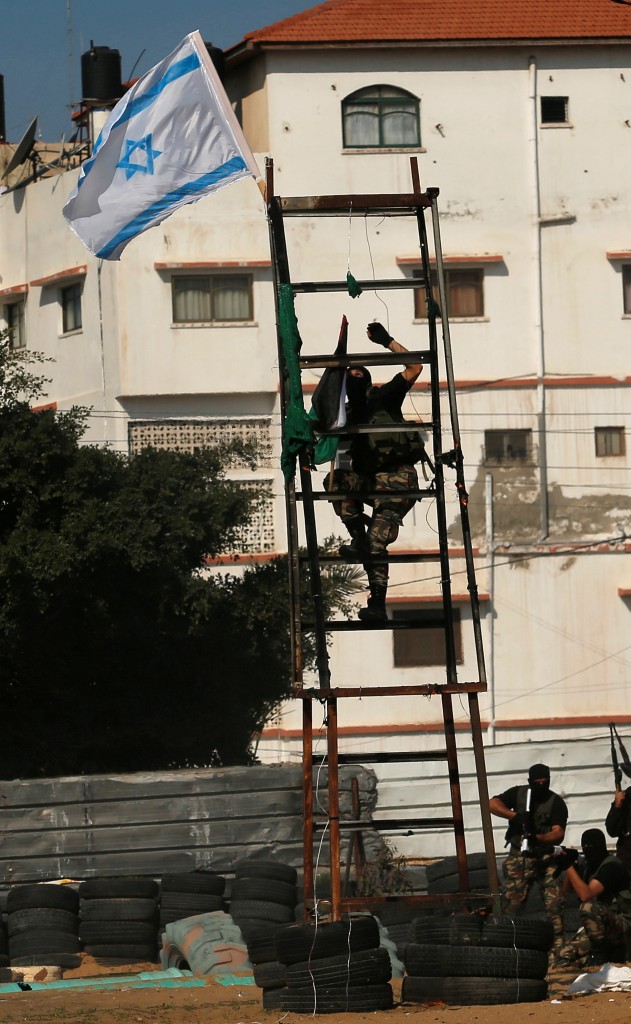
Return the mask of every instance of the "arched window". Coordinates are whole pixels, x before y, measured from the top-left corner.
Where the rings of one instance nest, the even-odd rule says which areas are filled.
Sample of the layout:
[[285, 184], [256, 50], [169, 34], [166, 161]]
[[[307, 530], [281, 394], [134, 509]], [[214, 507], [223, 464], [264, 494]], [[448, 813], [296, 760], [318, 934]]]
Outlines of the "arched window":
[[344, 148], [371, 148], [418, 147], [420, 143], [419, 99], [407, 91], [385, 85], [377, 85], [360, 89], [344, 99], [342, 103], [343, 141]]

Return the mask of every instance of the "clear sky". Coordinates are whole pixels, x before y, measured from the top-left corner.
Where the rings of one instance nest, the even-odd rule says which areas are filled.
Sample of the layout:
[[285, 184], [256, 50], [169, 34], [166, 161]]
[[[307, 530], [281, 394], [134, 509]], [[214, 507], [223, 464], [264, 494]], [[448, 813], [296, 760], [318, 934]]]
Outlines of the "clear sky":
[[92, 44], [118, 49], [121, 55], [123, 80], [143, 74], [169, 53], [187, 33], [199, 29], [204, 40], [222, 48], [235, 44], [249, 31], [272, 23], [316, 5], [317, 0], [159, 0], [0, 0], [0, 72], [4, 77], [6, 132], [7, 141], [17, 143], [34, 116], [38, 116], [38, 138], [48, 142], [71, 136], [70, 102], [81, 99], [81, 56]]

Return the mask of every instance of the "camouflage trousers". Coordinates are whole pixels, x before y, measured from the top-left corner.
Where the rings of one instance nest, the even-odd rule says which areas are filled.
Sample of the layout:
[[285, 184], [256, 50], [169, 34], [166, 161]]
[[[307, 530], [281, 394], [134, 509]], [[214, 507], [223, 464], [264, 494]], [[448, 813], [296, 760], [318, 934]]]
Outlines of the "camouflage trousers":
[[[348, 492], [342, 500], [333, 502], [333, 509], [345, 525], [363, 515], [365, 503], [373, 508], [367, 534], [370, 556], [376, 558], [385, 556], [388, 546], [396, 540], [404, 517], [419, 499], [415, 498], [396, 498], [396, 491], [417, 490], [419, 485], [416, 469], [407, 465], [398, 467], [394, 470], [377, 472], [371, 475], [363, 475], [350, 470], [339, 469], [334, 472], [332, 482], [326, 489]], [[388, 586], [388, 565], [385, 561], [377, 564], [365, 563], [370, 586]], [[362, 500], [352, 496], [354, 492], [370, 492], [383, 491], [385, 496]]]
[[535, 881], [540, 888], [546, 913], [554, 927], [554, 948], [556, 952], [562, 946], [564, 937], [563, 915], [564, 901], [561, 878], [552, 857], [539, 858], [523, 856], [519, 853], [510, 853], [504, 864], [505, 880], [501, 895], [501, 908], [503, 913], [516, 914], [527, 898]]
[[580, 908], [582, 926], [576, 934], [560, 951], [558, 955], [559, 960], [579, 966], [587, 966], [593, 953], [608, 958], [625, 960], [627, 941], [631, 933], [631, 927], [627, 919], [608, 905], [595, 898], [581, 903]]

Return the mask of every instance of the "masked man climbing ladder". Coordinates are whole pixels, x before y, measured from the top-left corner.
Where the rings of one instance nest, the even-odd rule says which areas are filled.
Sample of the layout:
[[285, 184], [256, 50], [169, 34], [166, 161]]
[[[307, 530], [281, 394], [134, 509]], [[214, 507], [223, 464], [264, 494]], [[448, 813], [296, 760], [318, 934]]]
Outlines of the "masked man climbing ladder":
[[[396, 540], [404, 517], [419, 498], [413, 497], [396, 497], [396, 491], [418, 491], [418, 478], [414, 463], [421, 458], [422, 444], [417, 433], [377, 433], [355, 435], [350, 445], [350, 468], [335, 469], [329, 489], [347, 492], [345, 498], [332, 504], [348, 530], [352, 543], [340, 547], [340, 554], [349, 561], [362, 562], [367, 573], [370, 591], [367, 607], [360, 610], [359, 618], [369, 623], [386, 620], [386, 598], [388, 578], [387, 547]], [[406, 395], [423, 370], [421, 362], [409, 365], [384, 385], [373, 387], [369, 371], [364, 366], [348, 369], [346, 376], [347, 406], [347, 421], [350, 425], [385, 424], [403, 421], [402, 406]], [[394, 354], [409, 351], [388, 334], [381, 324], [375, 322], [368, 325], [367, 336], [373, 343], [381, 345]], [[364, 502], [352, 493], [383, 491], [385, 496], [366, 500], [374, 508], [368, 525], [363, 509]]]

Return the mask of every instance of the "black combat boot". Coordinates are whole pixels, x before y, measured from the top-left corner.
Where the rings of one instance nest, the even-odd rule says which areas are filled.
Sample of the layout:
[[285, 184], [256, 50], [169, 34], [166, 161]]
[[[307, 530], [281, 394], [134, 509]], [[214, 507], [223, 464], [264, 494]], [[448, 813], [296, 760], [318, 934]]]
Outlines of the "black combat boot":
[[351, 543], [340, 545], [339, 552], [340, 556], [346, 561], [363, 563], [370, 557], [369, 544], [365, 524], [365, 520], [363, 516], [357, 516], [347, 520], [344, 523], [351, 537]]
[[386, 602], [387, 584], [371, 584], [370, 589], [370, 596], [368, 600], [366, 608], [360, 609], [358, 615], [359, 619], [365, 622], [382, 622], [387, 621]]

